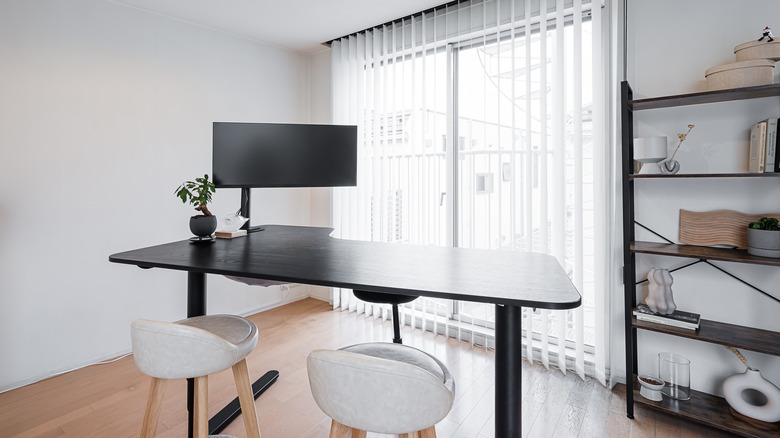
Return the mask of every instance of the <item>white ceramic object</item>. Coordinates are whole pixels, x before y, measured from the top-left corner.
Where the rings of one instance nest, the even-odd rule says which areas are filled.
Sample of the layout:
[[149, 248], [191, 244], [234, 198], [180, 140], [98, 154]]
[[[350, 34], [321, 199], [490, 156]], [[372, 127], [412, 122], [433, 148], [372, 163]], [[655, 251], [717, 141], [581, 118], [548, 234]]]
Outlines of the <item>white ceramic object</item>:
[[673, 298], [673, 292], [671, 287], [673, 283], [673, 279], [668, 269], [654, 268], [648, 272], [647, 278], [649, 283], [648, 290], [648, 295], [644, 302], [653, 312], [666, 315], [671, 314], [676, 310], [676, 305]]
[[[638, 379], [641, 386], [640, 395], [645, 398], [652, 401], [661, 401], [663, 397], [661, 391], [664, 386], [663, 382], [659, 379], [653, 376], [644, 375], [640, 375]], [[650, 379], [661, 382], [657, 385], [650, 383]]]
[[673, 279], [669, 270], [667, 269], [660, 269], [660, 274], [662, 278], [663, 290], [663, 296], [666, 304], [667, 310], [667, 314], [673, 314], [677, 307], [675, 302], [674, 302], [672, 289]]
[[665, 160], [659, 163], [659, 167], [662, 173], [671, 175], [672, 174], [676, 174], [680, 169], [680, 165], [678, 161], [674, 160]]
[[759, 59], [726, 64], [713, 67], [707, 70], [705, 74], [707, 89], [711, 91], [713, 90], [728, 89], [772, 84], [774, 79], [774, 62], [766, 59]]
[[668, 141], [666, 136], [658, 136], [654, 137], [649, 137], [635, 138], [633, 144], [634, 156], [634, 160], [643, 163], [639, 174], [660, 174], [661, 170], [657, 163], [661, 162], [667, 158], [667, 147]]
[[744, 61], [761, 59], [765, 59], [775, 61], [775, 62], [780, 61], [780, 41], [775, 41], [771, 42], [767, 41], [757, 41], [753, 40], [739, 45], [734, 48], [734, 52], [736, 57], [736, 61]]
[[[733, 409], [743, 415], [762, 421], [772, 423], [780, 421], [780, 389], [763, 377], [758, 370], [748, 368], [743, 374], [737, 374], [727, 378], [723, 383], [723, 391], [725, 399]], [[748, 390], [754, 390], [763, 395], [767, 402], [763, 404], [754, 404], [745, 399], [743, 393]]]

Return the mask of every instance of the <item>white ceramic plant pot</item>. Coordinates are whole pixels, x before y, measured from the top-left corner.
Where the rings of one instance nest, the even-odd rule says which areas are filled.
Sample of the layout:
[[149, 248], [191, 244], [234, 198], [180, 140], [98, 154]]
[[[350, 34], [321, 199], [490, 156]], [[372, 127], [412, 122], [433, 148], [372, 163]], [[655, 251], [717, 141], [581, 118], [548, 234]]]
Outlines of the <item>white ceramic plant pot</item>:
[[[726, 379], [723, 384], [723, 390], [724, 396], [729, 405], [736, 411], [741, 414], [762, 421], [772, 423], [780, 421], [780, 390], [775, 385], [763, 378], [759, 371], [748, 368], [744, 373], [731, 376]], [[742, 394], [749, 389], [761, 393], [766, 400], [766, 404], [761, 400], [754, 404], [747, 400]]]
[[748, 228], [748, 248], [747, 252], [752, 255], [775, 258], [780, 258], [780, 231], [774, 230], [768, 230]]

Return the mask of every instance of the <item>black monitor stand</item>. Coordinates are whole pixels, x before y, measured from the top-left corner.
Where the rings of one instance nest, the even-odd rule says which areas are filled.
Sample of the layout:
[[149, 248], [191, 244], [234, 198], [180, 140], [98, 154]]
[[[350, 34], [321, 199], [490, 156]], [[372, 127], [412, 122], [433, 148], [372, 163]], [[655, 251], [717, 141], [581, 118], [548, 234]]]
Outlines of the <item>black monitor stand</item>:
[[261, 226], [257, 226], [253, 227], [250, 224], [251, 220], [250, 216], [251, 198], [251, 188], [247, 187], [241, 187], [241, 202], [240, 215], [248, 219], [241, 228], [243, 230], [247, 230], [248, 234], [249, 233], [265, 230]]

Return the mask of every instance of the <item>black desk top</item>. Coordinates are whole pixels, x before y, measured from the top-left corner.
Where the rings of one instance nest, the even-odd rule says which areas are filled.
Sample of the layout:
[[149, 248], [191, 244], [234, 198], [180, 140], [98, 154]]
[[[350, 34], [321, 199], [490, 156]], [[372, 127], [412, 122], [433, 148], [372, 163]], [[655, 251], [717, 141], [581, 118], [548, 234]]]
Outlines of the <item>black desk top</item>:
[[209, 244], [193, 244], [186, 240], [114, 254], [108, 258], [111, 262], [194, 272], [238, 276], [297, 283], [355, 289], [376, 292], [413, 295], [551, 309], [568, 309], [580, 306], [581, 297], [556, 259], [544, 254], [509, 251], [497, 251], [345, 240], [329, 237], [333, 229], [325, 228], [267, 225], [265, 230], [234, 239], [219, 239]]

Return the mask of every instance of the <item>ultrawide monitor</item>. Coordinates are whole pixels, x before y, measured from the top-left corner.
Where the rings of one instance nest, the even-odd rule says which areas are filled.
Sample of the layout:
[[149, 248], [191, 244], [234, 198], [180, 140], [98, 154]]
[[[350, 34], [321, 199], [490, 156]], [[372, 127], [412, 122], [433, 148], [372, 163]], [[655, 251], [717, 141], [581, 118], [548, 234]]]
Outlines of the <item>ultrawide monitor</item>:
[[323, 187], [355, 186], [357, 169], [357, 127], [344, 125], [322, 125], [255, 123], [215, 122], [213, 126], [213, 179], [217, 188]]

